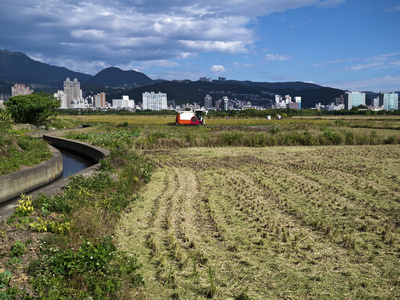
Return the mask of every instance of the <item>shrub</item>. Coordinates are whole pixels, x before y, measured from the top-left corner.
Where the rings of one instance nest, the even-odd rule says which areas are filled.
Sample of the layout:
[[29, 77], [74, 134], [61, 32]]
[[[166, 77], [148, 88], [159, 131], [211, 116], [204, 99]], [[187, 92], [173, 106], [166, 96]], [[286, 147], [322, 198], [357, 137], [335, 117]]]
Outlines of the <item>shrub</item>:
[[20, 95], [9, 98], [9, 100], [3, 104], [6, 106], [6, 113], [10, 114], [11, 118], [17, 123], [28, 123], [36, 125], [40, 125], [44, 124], [53, 118], [58, 114], [57, 110], [60, 105], [60, 101], [55, 98], [54, 96], [42, 92], [38, 93], [34, 93], [27, 95]]
[[32, 283], [41, 298], [56, 298], [69, 299], [78, 298], [82, 299], [86, 298], [105, 299], [115, 298], [119, 290], [124, 284], [130, 286], [137, 286], [143, 284], [143, 277], [137, 272], [141, 267], [135, 256], [129, 256], [122, 252], [117, 252], [110, 236], [93, 240], [83, 240], [78, 250], [52, 248], [43, 250], [43, 254], [45, 258], [34, 261], [30, 264], [29, 269], [30, 274], [35, 278]]

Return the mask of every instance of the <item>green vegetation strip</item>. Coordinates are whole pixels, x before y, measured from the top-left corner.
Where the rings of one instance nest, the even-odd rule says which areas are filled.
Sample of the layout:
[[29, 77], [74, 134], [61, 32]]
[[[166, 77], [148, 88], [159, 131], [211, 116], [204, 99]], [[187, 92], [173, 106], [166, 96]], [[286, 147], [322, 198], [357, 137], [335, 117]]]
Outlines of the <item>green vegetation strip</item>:
[[[100, 146], [109, 147], [117, 141], [131, 143], [136, 149], [149, 150], [157, 149], [161, 150], [191, 147], [205, 147], [244, 146], [249, 147], [294, 146], [339, 145], [398, 144], [400, 140], [400, 132], [397, 128], [397, 123], [392, 121], [385, 122], [390, 129], [382, 129], [380, 122], [368, 128], [354, 128], [356, 123], [339, 120], [300, 120], [288, 119], [271, 121], [251, 119], [215, 120], [215, 125], [189, 127], [170, 125], [159, 125], [158, 118], [154, 124], [148, 115], [147, 126], [140, 115], [141, 124], [136, 124], [137, 118], [131, 118], [131, 122], [125, 121], [121, 123], [101, 123], [78, 133], [74, 132], [66, 135], [67, 138], [75, 139], [91, 143]], [[259, 125], [249, 125], [250, 123], [259, 121]], [[110, 116], [104, 116], [111, 122]], [[96, 116], [98, 120], [102, 116]], [[245, 126], [243, 122], [247, 122]]]
[[0, 265], [6, 265], [7, 269], [0, 269], [0, 299], [122, 299], [129, 294], [131, 288], [136, 288], [144, 283], [140, 271], [141, 265], [133, 253], [125, 253], [117, 249], [114, 234], [115, 225], [128, 204], [140, 198], [137, 192], [150, 179], [152, 167], [140, 156], [129, 147], [119, 144], [117, 149], [113, 148], [110, 156], [102, 162], [102, 169], [87, 179], [82, 176], [73, 177], [63, 192], [51, 197], [42, 194], [33, 200], [28, 196], [23, 195], [14, 213], [0, 229]]
[[51, 157], [51, 153], [47, 143], [42, 140], [26, 136], [22, 131], [14, 130], [12, 129], [10, 124], [4, 123], [0, 125], [0, 176], [17, 171], [24, 166], [32, 166], [47, 160]]

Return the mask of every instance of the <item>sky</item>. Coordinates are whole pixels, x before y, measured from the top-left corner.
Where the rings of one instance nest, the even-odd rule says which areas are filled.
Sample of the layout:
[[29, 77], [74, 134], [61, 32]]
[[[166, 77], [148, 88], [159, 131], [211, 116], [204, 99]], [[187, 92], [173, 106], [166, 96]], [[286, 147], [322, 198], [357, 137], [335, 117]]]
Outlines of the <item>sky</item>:
[[266, 82], [301, 81], [353, 91], [370, 91], [381, 92], [400, 91], [400, 0], [188, 0], [103, 0], [89, 1], [63, 0], [0, 0], [0, 49], [24, 53], [33, 59], [45, 63], [93, 75], [110, 66], [142, 72], [153, 79], [178, 80], [186, 79], [197, 80], [201, 77]]

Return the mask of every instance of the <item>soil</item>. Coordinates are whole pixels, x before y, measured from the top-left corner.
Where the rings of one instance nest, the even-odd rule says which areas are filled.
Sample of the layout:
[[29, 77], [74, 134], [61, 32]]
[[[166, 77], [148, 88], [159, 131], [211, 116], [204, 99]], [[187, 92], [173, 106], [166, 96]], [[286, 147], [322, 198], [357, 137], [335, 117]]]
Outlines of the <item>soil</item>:
[[[31, 262], [39, 257], [40, 246], [44, 237], [50, 233], [43, 233], [28, 231], [25, 226], [17, 222], [12, 224], [6, 224], [4, 221], [0, 226], [0, 273], [4, 272], [7, 268], [12, 274], [9, 284], [10, 287], [16, 286], [27, 291], [28, 293], [33, 294], [32, 292], [31, 285], [28, 279], [28, 267]], [[26, 246], [26, 252], [18, 258], [21, 261], [18, 263], [9, 263], [11, 259], [15, 258], [11, 255], [12, 247], [17, 242], [23, 242]], [[36, 218], [34, 214], [30, 216], [31, 220]]]

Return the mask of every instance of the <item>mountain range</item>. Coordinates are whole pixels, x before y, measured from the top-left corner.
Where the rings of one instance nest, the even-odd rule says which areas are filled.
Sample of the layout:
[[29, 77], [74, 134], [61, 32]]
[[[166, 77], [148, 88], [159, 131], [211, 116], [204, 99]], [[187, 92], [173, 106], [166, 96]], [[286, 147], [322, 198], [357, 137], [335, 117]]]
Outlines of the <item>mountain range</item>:
[[273, 100], [275, 94], [297, 96], [302, 96], [302, 107], [313, 107], [317, 101], [326, 104], [332, 102], [334, 97], [338, 97], [345, 92], [341, 90], [317, 85], [312, 83], [298, 82], [277, 82], [273, 83], [267, 82], [238, 81], [234, 80], [219, 81], [215, 80], [211, 82], [197, 81], [168, 81], [160, 80], [154, 81], [144, 74], [133, 70], [125, 71], [115, 67], [106, 68], [93, 76], [85, 73], [75, 72], [63, 67], [53, 66], [33, 60], [23, 53], [0, 50], [0, 92], [9, 94], [14, 83], [23, 83], [32, 87], [36, 90], [40, 89], [50, 93], [63, 88], [63, 81], [68, 77], [72, 79], [77, 78], [83, 91], [92, 92], [107, 91], [107, 101], [124, 95], [128, 95], [137, 102], [141, 102], [142, 93], [146, 91], [164, 92], [168, 94], [168, 99], [175, 100], [176, 104], [189, 103], [203, 103], [205, 94], [210, 94], [215, 100], [224, 96], [235, 97], [242, 100], [247, 100], [257, 105], [267, 105], [268, 99]]

